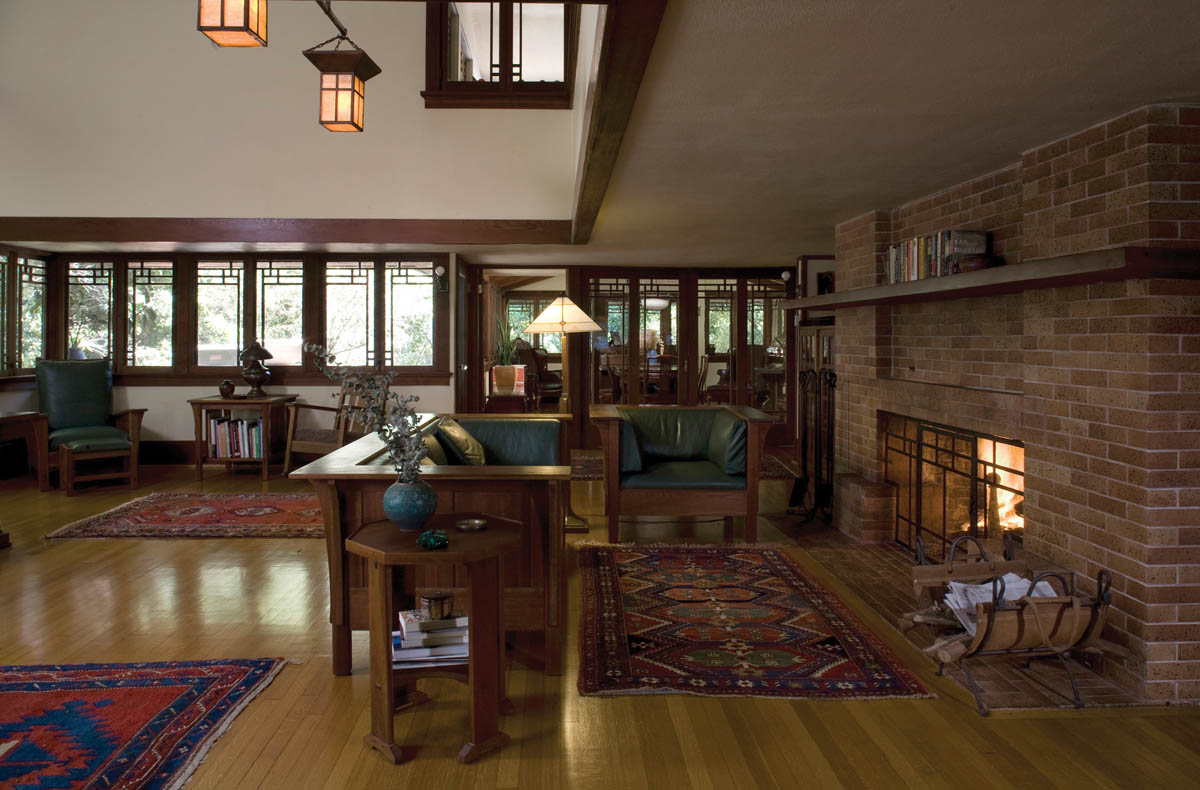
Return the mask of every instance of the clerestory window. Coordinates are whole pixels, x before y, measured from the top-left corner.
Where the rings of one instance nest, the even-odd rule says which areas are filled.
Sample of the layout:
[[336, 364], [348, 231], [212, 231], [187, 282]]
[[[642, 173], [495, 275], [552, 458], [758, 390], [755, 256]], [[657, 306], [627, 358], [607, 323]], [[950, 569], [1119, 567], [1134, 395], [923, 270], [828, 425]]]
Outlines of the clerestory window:
[[579, 24], [579, 7], [575, 4], [505, 2], [456, 2], [427, 4], [427, 68], [426, 89], [422, 92], [427, 108], [571, 109]]

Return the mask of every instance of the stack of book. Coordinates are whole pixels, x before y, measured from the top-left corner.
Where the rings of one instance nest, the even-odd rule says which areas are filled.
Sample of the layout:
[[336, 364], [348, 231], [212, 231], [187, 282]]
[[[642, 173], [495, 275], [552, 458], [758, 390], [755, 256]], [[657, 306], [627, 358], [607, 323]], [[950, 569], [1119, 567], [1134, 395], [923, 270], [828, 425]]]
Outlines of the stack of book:
[[215, 417], [209, 419], [209, 458], [261, 458], [263, 453], [261, 418], [245, 419], [235, 419]]
[[468, 619], [464, 614], [437, 620], [425, 618], [417, 611], [401, 611], [399, 620], [400, 630], [393, 631], [393, 667], [401, 668], [434, 667], [467, 663], [468, 657]]
[[987, 233], [983, 232], [959, 230], [949, 230], [926, 236], [916, 237], [894, 245], [889, 248], [886, 264], [887, 283], [891, 284], [947, 275], [957, 273], [960, 260], [969, 255], [984, 255], [987, 251]]

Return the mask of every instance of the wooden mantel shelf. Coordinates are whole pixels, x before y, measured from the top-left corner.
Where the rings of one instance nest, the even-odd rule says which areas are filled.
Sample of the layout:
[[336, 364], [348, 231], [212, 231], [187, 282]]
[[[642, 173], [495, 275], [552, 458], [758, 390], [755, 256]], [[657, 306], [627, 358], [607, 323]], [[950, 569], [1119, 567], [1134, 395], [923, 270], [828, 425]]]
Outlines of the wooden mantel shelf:
[[1010, 293], [1026, 290], [1126, 279], [1161, 278], [1200, 278], [1200, 250], [1133, 247], [1126, 247], [1070, 255], [921, 280], [856, 289], [840, 293], [782, 301], [782, 309], [832, 310], [875, 305], [945, 300]]

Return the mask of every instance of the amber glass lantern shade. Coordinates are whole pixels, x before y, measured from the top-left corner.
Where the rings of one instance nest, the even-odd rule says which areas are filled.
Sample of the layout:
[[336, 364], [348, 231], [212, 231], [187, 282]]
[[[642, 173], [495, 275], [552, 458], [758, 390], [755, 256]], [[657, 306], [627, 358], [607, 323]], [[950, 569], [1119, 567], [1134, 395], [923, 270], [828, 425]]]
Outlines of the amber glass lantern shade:
[[222, 47], [267, 47], [267, 0], [199, 0], [198, 30]]
[[319, 123], [327, 129], [336, 132], [362, 132], [364, 127], [365, 97], [365, 81], [382, 72], [366, 53], [361, 50], [329, 51], [308, 50], [304, 53], [320, 71], [320, 90]]

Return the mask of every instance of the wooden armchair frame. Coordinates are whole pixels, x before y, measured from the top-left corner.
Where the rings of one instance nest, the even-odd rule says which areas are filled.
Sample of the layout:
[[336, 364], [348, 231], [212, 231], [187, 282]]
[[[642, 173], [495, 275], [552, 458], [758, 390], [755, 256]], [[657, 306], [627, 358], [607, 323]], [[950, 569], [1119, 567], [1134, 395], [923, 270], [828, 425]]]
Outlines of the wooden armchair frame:
[[[359, 438], [365, 430], [362, 421], [356, 418], [353, 409], [359, 401], [353, 392], [343, 387], [339, 393], [337, 405], [331, 406], [294, 402], [287, 403], [288, 419], [284, 460], [284, 477], [292, 470], [293, 453], [310, 453], [324, 455], [345, 445], [348, 441]], [[297, 433], [301, 410], [334, 413], [333, 431], [336, 431], [336, 439], [329, 441], [298, 439]]]
[[753, 544], [757, 539], [757, 520], [761, 461], [769, 429], [774, 423], [773, 419], [754, 409], [737, 406], [712, 406], [690, 407], [658, 406], [630, 407], [699, 410], [727, 410], [747, 423], [746, 448], [746, 486], [744, 490], [678, 489], [621, 489], [620, 484], [620, 438], [622, 417], [616, 405], [596, 404], [590, 407], [590, 418], [600, 431], [604, 457], [605, 512], [607, 518], [609, 543], [617, 543], [619, 536], [619, 519], [621, 515], [665, 515], [692, 516], [724, 514], [725, 540], [733, 540], [733, 515], [745, 515], [745, 541]]
[[[139, 468], [140, 448], [140, 431], [142, 419], [148, 409], [128, 409], [113, 414], [113, 424], [129, 433], [130, 448], [115, 450], [75, 451], [64, 445], [59, 446], [57, 454], [50, 454], [47, 459], [49, 465], [59, 467], [59, 486], [69, 497], [77, 494], [76, 483], [127, 478], [130, 490], [138, 489], [140, 482]], [[102, 459], [123, 459], [122, 470], [77, 474], [76, 463]]]

